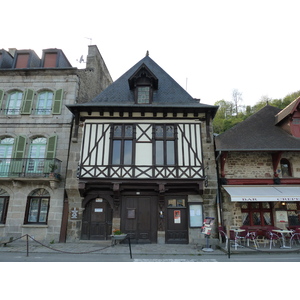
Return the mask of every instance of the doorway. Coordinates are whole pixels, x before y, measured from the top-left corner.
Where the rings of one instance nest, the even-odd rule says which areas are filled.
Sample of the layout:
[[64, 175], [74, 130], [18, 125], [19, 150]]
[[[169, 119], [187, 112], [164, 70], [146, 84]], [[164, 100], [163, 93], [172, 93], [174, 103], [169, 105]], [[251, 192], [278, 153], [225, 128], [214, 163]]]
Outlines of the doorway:
[[145, 197], [124, 197], [122, 200], [121, 230], [121, 231], [128, 234], [130, 238], [132, 243], [157, 243], [157, 199], [154, 197], [149, 196]]
[[109, 235], [111, 235], [112, 227], [112, 210], [108, 202], [104, 199], [100, 198], [96, 198], [88, 202], [83, 213], [82, 226], [81, 239], [86, 240], [107, 240]]
[[167, 208], [166, 241], [167, 244], [188, 244], [188, 214], [186, 204], [186, 200], [181, 198], [173, 198], [167, 200]]

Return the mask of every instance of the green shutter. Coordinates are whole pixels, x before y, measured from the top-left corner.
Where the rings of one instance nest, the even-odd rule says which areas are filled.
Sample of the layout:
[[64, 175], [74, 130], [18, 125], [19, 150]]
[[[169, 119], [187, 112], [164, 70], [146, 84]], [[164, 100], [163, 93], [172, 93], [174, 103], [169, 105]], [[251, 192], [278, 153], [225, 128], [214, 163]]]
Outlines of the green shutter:
[[34, 91], [31, 89], [27, 89], [25, 93], [22, 109], [21, 114], [31, 114], [32, 106], [34, 95]]
[[62, 103], [63, 95], [63, 89], [58, 89], [60, 90], [55, 91], [54, 96], [54, 101], [52, 111], [53, 114], [61, 114]]
[[57, 140], [57, 136], [51, 136], [53, 137], [49, 137], [48, 141], [47, 146], [46, 158], [49, 159], [53, 159], [55, 158], [56, 146]]
[[2, 106], [3, 97], [4, 99], [4, 91], [0, 89], [0, 110]]
[[53, 136], [48, 138], [46, 154], [46, 158], [44, 168], [46, 173], [50, 173], [51, 171], [51, 165], [55, 165], [55, 154], [56, 150], [57, 136]]
[[26, 145], [26, 137], [24, 136], [18, 136], [16, 140], [16, 142], [13, 153], [13, 158], [24, 158], [24, 154]]
[[23, 166], [24, 162], [23, 160], [25, 151], [26, 143], [26, 137], [22, 136], [18, 136], [15, 143], [12, 157], [14, 158], [12, 161], [11, 165], [10, 163], [10, 173], [13, 177], [15, 175], [18, 176], [23, 170]]

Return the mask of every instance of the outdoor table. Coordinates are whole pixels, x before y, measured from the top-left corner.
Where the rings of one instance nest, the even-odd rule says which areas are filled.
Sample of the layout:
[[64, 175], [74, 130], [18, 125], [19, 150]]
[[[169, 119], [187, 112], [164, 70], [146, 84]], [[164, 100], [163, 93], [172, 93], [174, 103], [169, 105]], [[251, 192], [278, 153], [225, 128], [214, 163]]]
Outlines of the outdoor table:
[[242, 247], [244, 247], [237, 243], [238, 235], [241, 231], [242, 232], [247, 231], [244, 229], [230, 229], [230, 230], [235, 232], [235, 242], [234, 247], [235, 245], [235, 249], [236, 251], [238, 246]]
[[291, 233], [294, 231], [290, 230], [283, 230], [277, 229], [279, 230], [271, 230], [273, 231], [281, 234], [282, 242], [283, 243], [281, 247], [279, 248], [291, 248], [291, 246], [286, 246], [285, 241], [285, 234]]

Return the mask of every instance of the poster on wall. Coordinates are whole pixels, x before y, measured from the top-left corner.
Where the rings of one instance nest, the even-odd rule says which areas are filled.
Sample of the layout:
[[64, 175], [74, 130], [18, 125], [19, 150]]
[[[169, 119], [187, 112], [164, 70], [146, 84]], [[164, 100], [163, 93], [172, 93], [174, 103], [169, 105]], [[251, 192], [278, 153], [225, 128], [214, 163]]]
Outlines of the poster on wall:
[[282, 223], [288, 223], [288, 218], [287, 211], [276, 211], [276, 221]]
[[203, 225], [201, 229], [201, 233], [205, 234], [206, 235], [210, 235], [211, 233], [212, 226], [214, 223], [214, 218], [210, 217], [206, 217], [204, 220]]
[[190, 204], [189, 207], [189, 215], [190, 227], [202, 227], [203, 220], [202, 209], [202, 205], [200, 204]]
[[174, 213], [174, 223], [178, 224], [181, 223], [181, 214], [180, 210], [175, 210]]

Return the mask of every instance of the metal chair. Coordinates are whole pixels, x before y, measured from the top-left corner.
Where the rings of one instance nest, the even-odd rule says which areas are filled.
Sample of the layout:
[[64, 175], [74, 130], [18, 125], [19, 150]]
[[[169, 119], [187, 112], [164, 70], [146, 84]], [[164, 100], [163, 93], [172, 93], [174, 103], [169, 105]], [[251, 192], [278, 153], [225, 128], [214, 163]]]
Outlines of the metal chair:
[[225, 248], [226, 250], [228, 246], [228, 237], [226, 233], [225, 234], [225, 230], [224, 227], [218, 227], [218, 230], [222, 238], [222, 242], [224, 237], [225, 239], [225, 243], [226, 241]]
[[247, 241], [247, 245], [249, 248], [249, 242], [253, 242], [254, 245], [257, 249], [259, 246], [256, 240], [257, 236], [257, 232], [255, 231], [251, 231], [253, 232], [248, 232], [245, 237], [245, 238]]
[[281, 244], [281, 238], [277, 234], [270, 231], [267, 231], [265, 235], [265, 236], [270, 242], [270, 250], [272, 247], [272, 242], [274, 247], [275, 246], [275, 242], [277, 242], [279, 240]]

